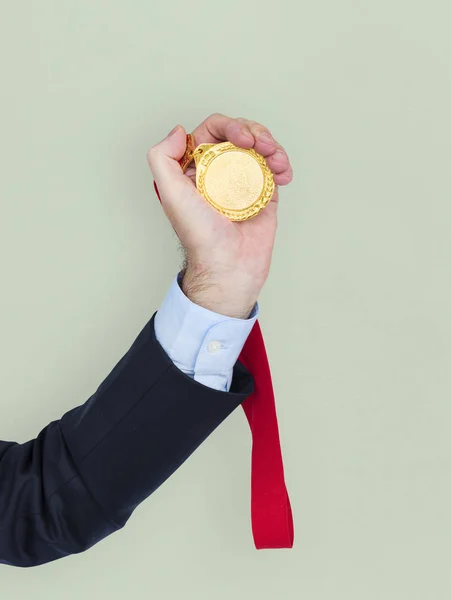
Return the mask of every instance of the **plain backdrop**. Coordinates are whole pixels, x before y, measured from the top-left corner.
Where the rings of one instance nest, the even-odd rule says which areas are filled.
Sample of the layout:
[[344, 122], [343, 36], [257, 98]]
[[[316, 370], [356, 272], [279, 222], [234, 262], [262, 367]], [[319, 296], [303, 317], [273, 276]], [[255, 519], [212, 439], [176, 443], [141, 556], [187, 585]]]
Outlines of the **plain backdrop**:
[[451, 94], [449, 3], [444, 1], [381, 0], [255, 1], [47, 0], [1, 1], [0, 27], [0, 275], [0, 438], [25, 442], [66, 411], [86, 401], [124, 353], [161, 302], [181, 263], [176, 239], [155, 198], [145, 152], [179, 122], [189, 130], [214, 111], [254, 119], [267, 125], [290, 154], [296, 178], [281, 194], [280, 225], [271, 276], [261, 297], [261, 322], [273, 371], [287, 480], [295, 516], [296, 544], [292, 551], [255, 551], [249, 524], [249, 432], [242, 411], [237, 410], [164, 486], [136, 511], [126, 527], [87, 552], [34, 569], [0, 568], [0, 600], [150, 599], [167, 600], [448, 600], [451, 596], [451, 406], [450, 222]]

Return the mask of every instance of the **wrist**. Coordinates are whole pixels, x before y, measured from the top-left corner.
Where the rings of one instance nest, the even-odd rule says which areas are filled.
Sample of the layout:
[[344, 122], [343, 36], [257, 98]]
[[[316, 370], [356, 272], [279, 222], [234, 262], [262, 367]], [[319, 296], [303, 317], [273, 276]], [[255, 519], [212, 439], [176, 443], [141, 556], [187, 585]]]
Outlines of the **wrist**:
[[235, 270], [224, 270], [205, 265], [188, 263], [181, 275], [180, 285], [183, 292], [193, 303], [224, 316], [240, 319], [248, 319], [257, 301], [261, 286], [248, 274]]

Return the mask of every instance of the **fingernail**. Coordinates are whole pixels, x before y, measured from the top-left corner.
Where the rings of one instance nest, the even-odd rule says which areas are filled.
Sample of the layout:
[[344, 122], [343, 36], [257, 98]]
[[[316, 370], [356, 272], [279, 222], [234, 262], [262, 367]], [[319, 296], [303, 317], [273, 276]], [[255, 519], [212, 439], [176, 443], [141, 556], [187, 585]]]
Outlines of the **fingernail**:
[[273, 143], [274, 141], [272, 137], [269, 133], [265, 132], [262, 132], [258, 137], [259, 140], [265, 143]]
[[285, 155], [284, 155], [283, 151], [279, 150], [277, 150], [274, 154], [273, 156], [276, 161], [280, 162], [284, 160], [285, 159]]

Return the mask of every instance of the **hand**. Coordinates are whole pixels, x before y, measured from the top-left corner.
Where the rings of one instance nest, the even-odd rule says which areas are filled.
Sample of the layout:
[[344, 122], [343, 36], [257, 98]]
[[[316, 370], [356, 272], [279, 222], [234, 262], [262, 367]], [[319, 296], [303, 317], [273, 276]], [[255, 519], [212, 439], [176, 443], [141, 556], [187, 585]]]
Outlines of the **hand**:
[[267, 128], [255, 122], [244, 119], [235, 119], [219, 114], [214, 114], [207, 118], [193, 131], [194, 145], [227, 141], [245, 149], [252, 148], [265, 157], [268, 165], [273, 173], [276, 186], [271, 202], [257, 216], [242, 222], [232, 222], [209, 205], [195, 188], [195, 167], [193, 163], [184, 175], [178, 163], [186, 150], [186, 131], [179, 125], [163, 140], [148, 151], [148, 162], [160, 194], [164, 211], [177, 234], [186, 253], [186, 262], [182, 285], [183, 292], [195, 303], [218, 313], [238, 318], [247, 318], [255, 304], [269, 273], [277, 225], [278, 186], [287, 184], [292, 180], [293, 172], [286, 152], [272, 137]]

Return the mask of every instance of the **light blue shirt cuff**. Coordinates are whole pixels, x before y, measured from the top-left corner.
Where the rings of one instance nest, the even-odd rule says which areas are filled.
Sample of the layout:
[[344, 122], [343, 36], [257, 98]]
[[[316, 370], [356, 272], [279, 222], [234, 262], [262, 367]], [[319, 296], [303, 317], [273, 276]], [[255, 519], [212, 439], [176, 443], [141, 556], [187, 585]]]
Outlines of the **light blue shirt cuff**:
[[179, 285], [177, 275], [154, 319], [156, 337], [166, 353], [180, 370], [206, 386], [222, 391], [229, 391], [233, 374], [233, 368], [258, 317], [259, 307], [257, 303], [248, 319], [237, 319], [218, 314], [195, 304], [186, 297]]

